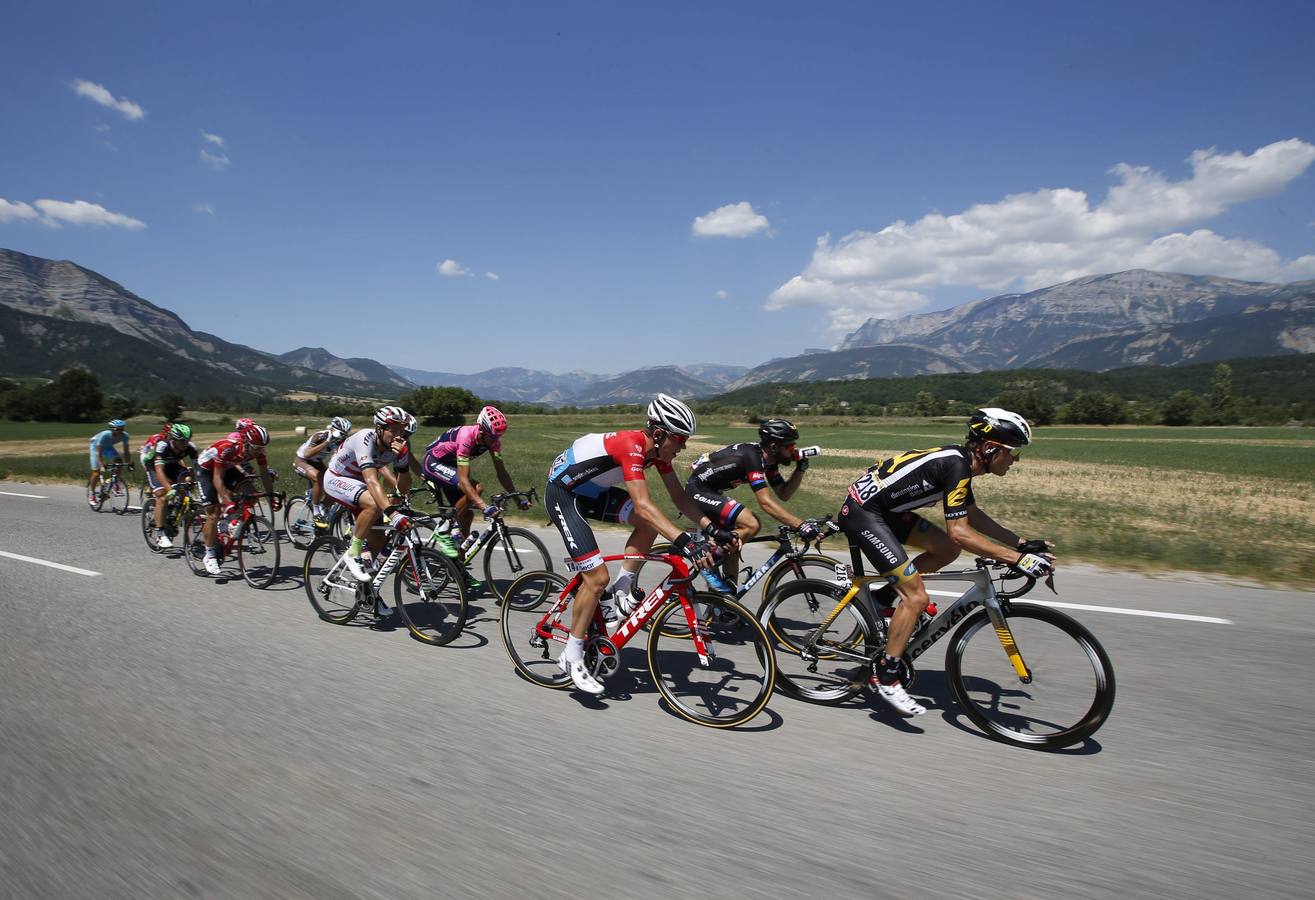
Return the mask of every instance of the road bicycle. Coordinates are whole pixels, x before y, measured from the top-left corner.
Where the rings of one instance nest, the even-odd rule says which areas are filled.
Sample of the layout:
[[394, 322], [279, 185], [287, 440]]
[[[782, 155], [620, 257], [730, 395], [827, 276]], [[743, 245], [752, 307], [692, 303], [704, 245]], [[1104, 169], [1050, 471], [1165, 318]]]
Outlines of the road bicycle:
[[[192, 517], [194, 509], [199, 508], [199, 501], [196, 496], [197, 489], [194, 481], [189, 477], [180, 479], [175, 482], [172, 491], [166, 493], [163, 523], [163, 533], [172, 540], [183, 530], [184, 524]], [[144, 540], [152, 552], [163, 553], [167, 548], [158, 547], [154, 518], [157, 499], [153, 494], [148, 494], [142, 504], [141, 511], [141, 527]]]
[[118, 515], [126, 513], [129, 507], [131, 489], [122, 475], [122, 469], [131, 468], [131, 463], [116, 461], [105, 465], [97, 487], [91, 496], [89, 505], [94, 512], [111, 511]]
[[[600, 605], [596, 608], [585, 643], [585, 663], [596, 679], [605, 680], [621, 668], [621, 650], [651, 622], [645, 650], [653, 684], [671, 709], [689, 721], [719, 729], [744, 724], [756, 716], [769, 700], [775, 676], [775, 661], [767, 634], [751, 613], [731, 598], [696, 593], [692, 587], [694, 575], [681, 554], [641, 554], [646, 563], [664, 563], [670, 571], [609, 634]], [[564, 648], [569, 632], [567, 612], [582, 578], [577, 573], [570, 581], [555, 572], [525, 572], [509, 586], [499, 614], [503, 643], [518, 673], [532, 682], [548, 688], [566, 688], [572, 683], [549, 650], [554, 644]], [[697, 602], [718, 602], [739, 617], [733, 625], [701, 620], [694, 609]], [[674, 634], [665, 624], [680, 621], [684, 636]], [[603, 558], [607, 562], [638, 558], [622, 554]]]
[[[933, 603], [920, 618], [905, 655], [906, 688], [914, 682], [914, 662], [942, 638], [954, 632], [946, 652], [945, 675], [957, 703], [967, 718], [994, 739], [1029, 748], [1056, 749], [1078, 744], [1098, 730], [1111, 712], [1115, 691], [1114, 671], [1108, 656], [1096, 638], [1079, 622], [1049, 607], [1015, 600], [1032, 589], [1038, 580], [995, 560], [978, 558], [974, 568], [922, 574], [924, 583], [967, 582], [967, 586], [955, 599], [938, 610]], [[857, 549], [853, 549], [855, 565], [840, 564], [831, 582], [809, 579], [784, 584], [765, 600], [759, 612], [759, 621], [772, 638], [781, 672], [776, 685], [789, 696], [818, 703], [837, 704], [854, 698], [868, 686], [874, 663], [884, 651], [892, 608], [874, 603], [868, 586], [885, 583], [885, 577], [863, 575]], [[1046, 582], [1053, 589], [1053, 573]]]
[[[220, 560], [235, 557], [242, 577], [253, 587], [264, 590], [278, 577], [280, 554], [278, 534], [262, 501], [268, 500], [274, 510], [284, 501], [282, 492], [256, 493], [239, 484], [233, 493], [234, 504], [220, 514], [216, 529]], [[183, 539], [184, 555], [193, 573], [199, 576], [208, 576], [204, 563], [206, 549], [203, 534], [206, 513], [198, 503], [190, 515], [183, 519]]]
[[315, 538], [326, 534], [350, 541], [354, 525], [354, 517], [347, 507], [324, 495], [324, 502], [328, 505], [322, 523], [316, 521], [313, 514], [312, 489], [308, 486], [304, 494], [290, 498], [284, 508], [283, 515], [285, 536], [297, 549], [306, 550]]
[[[484, 583], [499, 601], [503, 599], [508, 586], [523, 573], [533, 571], [554, 571], [554, 564], [543, 542], [532, 532], [524, 528], [508, 525], [504, 520], [502, 514], [510, 502], [523, 498], [533, 503], [538, 499], [537, 490], [532, 488], [527, 491], [501, 493], [488, 498], [489, 504], [497, 507], [499, 513], [491, 518], [485, 530], [475, 534], [474, 540], [458, 548], [458, 560], [463, 567], [470, 567], [482, 552]], [[455, 524], [457, 515], [455, 507], [440, 506], [435, 518], [438, 527]], [[421, 494], [438, 499], [428, 485], [412, 489], [412, 495]], [[442, 530], [435, 530], [426, 537], [426, 544], [433, 547]]]
[[[434, 645], [447, 644], [462, 632], [467, 616], [467, 602], [464, 581], [458, 565], [434, 548], [424, 545], [419, 532], [413, 527], [400, 531], [387, 525], [375, 525], [387, 531], [387, 537], [380, 551], [364, 563], [371, 568], [372, 577], [369, 582], [357, 582], [344, 562], [347, 544], [333, 535], [323, 535], [311, 541], [303, 566], [304, 587], [311, 604], [321, 618], [331, 623], [344, 625], [354, 620], [363, 610], [378, 611], [383, 583], [394, 574], [393, 590], [394, 606], [411, 635], [421, 641]], [[413, 525], [433, 527], [433, 518], [406, 508], [400, 508]]]

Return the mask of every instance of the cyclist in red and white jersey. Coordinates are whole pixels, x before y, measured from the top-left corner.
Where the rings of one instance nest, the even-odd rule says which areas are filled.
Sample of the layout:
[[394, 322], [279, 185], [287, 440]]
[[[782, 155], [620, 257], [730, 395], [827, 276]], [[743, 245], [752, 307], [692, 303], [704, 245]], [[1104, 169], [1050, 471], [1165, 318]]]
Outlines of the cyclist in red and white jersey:
[[[415, 429], [415, 419], [399, 407], [389, 405], [377, 410], [373, 417], [374, 428], [359, 431], [345, 440], [329, 463], [323, 481], [326, 494], [349, 508], [355, 516], [354, 534], [344, 559], [346, 567], [358, 581], [365, 582], [372, 579], [361, 560], [362, 549], [368, 544], [373, 554], [381, 548], [385, 535], [371, 530], [381, 516], [386, 516], [393, 528], [404, 529], [411, 523], [389, 503], [388, 492], [379, 471], [390, 467], [396, 479], [398, 492], [405, 497], [410, 488], [413, 462], [408, 445], [409, 438]], [[390, 616], [394, 611], [379, 601], [376, 611], [381, 617]]]
[[200, 453], [197, 464], [197, 482], [206, 514], [203, 530], [203, 537], [206, 547], [204, 565], [210, 575], [221, 575], [217, 542], [217, 528], [222, 506], [226, 509], [233, 504], [231, 491], [244, 474], [240, 467], [248, 461], [254, 461], [267, 494], [273, 492], [273, 479], [268, 467], [264, 449], [270, 438], [268, 429], [251, 422], [246, 427], [211, 445]]
[[[660, 533], [697, 566], [711, 566], [710, 546], [704, 535], [690, 535], [668, 519], [650, 497], [644, 473], [649, 466], [657, 470], [672, 500], [685, 516], [705, 527], [706, 534], [721, 543], [731, 542], [733, 535], [716, 528], [688, 497], [670, 465], [697, 427], [693, 412], [683, 402], [662, 393], [648, 407], [648, 424], [641, 430], [584, 435], [556, 458], [550, 469], [544, 502], [582, 578], [572, 608], [571, 635], [558, 664], [579, 690], [600, 695], [604, 688], [583, 665], [583, 642], [598, 602], [608, 584], [609, 574], [587, 519], [635, 525], [626, 545], [626, 554], [647, 553]], [[615, 602], [629, 613], [632, 581], [642, 561], [626, 562], [611, 591]]]
[[321, 479], [329, 461], [351, 431], [351, 421], [339, 416], [333, 418], [326, 429], [311, 433], [296, 452], [293, 464], [294, 471], [310, 482], [312, 514], [315, 520], [322, 523], [324, 519], [322, 504], [324, 495]]

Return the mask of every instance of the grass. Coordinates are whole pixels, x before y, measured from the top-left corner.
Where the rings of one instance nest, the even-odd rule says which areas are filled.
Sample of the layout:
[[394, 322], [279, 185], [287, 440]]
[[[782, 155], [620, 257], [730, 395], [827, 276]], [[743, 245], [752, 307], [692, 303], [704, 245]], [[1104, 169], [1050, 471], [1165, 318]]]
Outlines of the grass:
[[[1045, 427], [1005, 479], [983, 476], [973, 480], [978, 504], [1020, 534], [1053, 538], [1064, 561], [1083, 561], [1111, 568], [1186, 569], [1293, 584], [1315, 585], [1315, 507], [1308, 500], [1315, 481], [1315, 434], [1308, 429], [1119, 427]], [[826, 453], [814, 463], [789, 508], [802, 515], [836, 514], [848, 484], [874, 459], [903, 450], [959, 441], [963, 426], [936, 422], [879, 420], [872, 424], [801, 421], [802, 444], [820, 443]], [[86, 478], [86, 441], [96, 426], [41, 423], [0, 423], [0, 467], [9, 477], [80, 481]], [[542, 487], [550, 463], [573, 439], [586, 432], [632, 427], [634, 423], [589, 416], [520, 416], [514, 416], [503, 456], [518, 488]], [[701, 431], [677, 462], [682, 482], [697, 454], [740, 440], [757, 439], [753, 426], [705, 417]], [[317, 428], [321, 423], [288, 416], [260, 420], [275, 432], [268, 458], [284, 475], [279, 484], [286, 491], [299, 491], [302, 483], [291, 472], [290, 460], [301, 439], [290, 432], [297, 423]], [[499, 490], [488, 458], [475, 460], [473, 472], [491, 494]], [[228, 432], [227, 416], [218, 424], [196, 428], [201, 446]], [[159, 420], [144, 419], [128, 423], [135, 447]], [[652, 478], [649, 486], [669, 515], [675, 508]], [[546, 521], [541, 507], [515, 516], [541, 524]], [[439, 429], [422, 428], [418, 449], [435, 437]], [[752, 494], [742, 487], [735, 496], [752, 506]], [[939, 523], [939, 509], [921, 511]]]

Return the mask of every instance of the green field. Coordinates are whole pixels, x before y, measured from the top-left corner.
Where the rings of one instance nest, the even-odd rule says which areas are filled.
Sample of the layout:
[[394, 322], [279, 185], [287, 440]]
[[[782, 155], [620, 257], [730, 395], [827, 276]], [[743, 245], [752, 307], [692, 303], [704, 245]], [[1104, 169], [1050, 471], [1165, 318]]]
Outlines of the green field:
[[[1301, 428], [1052, 427], [1037, 429], [1036, 440], [1006, 478], [981, 477], [973, 482], [980, 507], [1021, 533], [1055, 539], [1062, 558], [1113, 568], [1186, 569], [1303, 585], [1315, 584], [1315, 509], [1308, 499], [1315, 481], [1315, 431]], [[875, 458], [898, 451], [955, 442], [962, 436], [962, 424], [882, 419], [878, 424], [856, 424], [836, 420], [802, 424], [801, 444], [821, 444], [825, 453], [812, 467], [790, 507], [802, 515], [835, 514], [849, 482]], [[80, 481], [85, 478], [86, 442], [96, 426], [41, 423], [0, 423], [0, 470], [6, 477]], [[595, 416], [514, 416], [503, 454], [517, 487], [541, 486], [551, 459], [584, 432], [636, 426]], [[269, 452], [271, 464], [285, 474], [279, 485], [286, 490], [301, 490], [289, 464], [300, 439], [291, 434], [296, 423], [318, 428], [322, 422], [270, 416], [262, 420], [276, 435]], [[756, 439], [754, 427], [704, 416], [700, 433], [677, 462], [686, 464], [700, 453], [736, 440]], [[482, 458], [474, 463], [474, 475], [497, 491], [491, 463]], [[229, 420], [198, 427], [198, 436], [212, 440], [228, 430]], [[134, 442], [150, 433], [155, 420], [130, 421]], [[428, 444], [441, 429], [422, 428], [416, 445]], [[541, 507], [516, 516], [545, 522]], [[671, 515], [675, 510], [660, 490], [657, 498]], [[737, 495], [752, 506], [751, 493], [741, 487]], [[938, 512], [923, 510], [935, 521]]]

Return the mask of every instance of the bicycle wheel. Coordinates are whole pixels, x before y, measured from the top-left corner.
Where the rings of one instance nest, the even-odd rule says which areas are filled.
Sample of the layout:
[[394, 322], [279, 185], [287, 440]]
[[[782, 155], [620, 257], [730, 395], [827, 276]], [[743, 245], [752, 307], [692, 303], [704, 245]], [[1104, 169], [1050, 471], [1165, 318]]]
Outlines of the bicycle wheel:
[[347, 546], [328, 535], [313, 541], [307, 550], [303, 565], [303, 584], [309, 600], [319, 617], [335, 624], [347, 624], [358, 614], [365, 591], [360, 590], [358, 583], [340, 562]]
[[[828, 556], [817, 554], [807, 554], [794, 559], [784, 559], [769, 571], [763, 580], [759, 603], [772, 595], [777, 588], [786, 583], [807, 578], [835, 583], [835, 567], [838, 561]], [[749, 596], [740, 599], [747, 606], [753, 606]]]
[[664, 624], [676, 617], [687, 620], [685, 609], [680, 601], [670, 602], [656, 614], [648, 642], [649, 667], [655, 686], [672, 709], [687, 720], [710, 727], [732, 727], [749, 721], [764, 708], [771, 694], [776, 672], [774, 656], [766, 633], [749, 611], [732, 599], [723, 596], [719, 601], [732, 615], [724, 622], [716, 617], [702, 626], [708, 651], [707, 659], [697, 655], [695, 642], [689, 637], [672, 637], [664, 633]]
[[202, 509], [192, 509], [184, 519], [182, 530], [182, 540], [183, 554], [192, 572], [199, 576], [209, 576], [204, 567], [205, 547], [203, 532], [206, 515]]
[[154, 521], [154, 511], [155, 497], [149, 497], [141, 504], [140, 523], [143, 538], [148, 548], [153, 552], [161, 552], [160, 548], [156, 545]]
[[483, 568], [486, 584], [500, 602], [504, 597], [506, 588], [519, 576], [530, 571], [553, 571], [553, 563], [543, 542], [535, 535], [526, 529], [515, 527], [507, 527], [504, 532], [508, 540], [504, 541], [501, 534], [495, 535], [483, 549]]
[[840, 704], [862, 693], [871, 674], [871, 660], [880, 647], [869, 613], [857, 600], [851, 601], [834, 621], [822, 632], [821, 627], [848, 590], [834, 583], [807, 579], [786, 582], [769, 597], [760, 610], [759, 620], [771, 638], [778, 665], [777, 688], [792, 698], [823, 704]]
[[293, 546], [301, 550], [307, 549], [316, 536], [316, 531], [312, 511], [304, 496], [297, 496], [288, 499], [284, 505], [283, 515], [284, 533]]
[[[539, 636], [536, 630], [540, 622], [554, 607], [568, 582], [562, 575], [553, 572], [537, 571], [524, 574], [509, 585], [500, 609], [500, 629], [504, 645], [517, 671], [528, 680], [548, 688], [567, 688], [571, 683], [569, 676], [561, 671], [556, 658], [564, 648], [564, 643]], [[559, 627], [553, 631], [564, 639], [569, 621], [569, 608], [559, 616]], [[558, 647], [556, 655], [549, 653], [553, 645]]]
[[409, 558], [404, 558], [393, 580], [395, 605], [412, 636], [423, 642], [435, 645], [446, 644], [462, 633], [467, 615], [467, 605], [463, 579], [455, 564], [434, 548], [416, 549], [417, 566], [413, 567]]
[[1055, 609], [1019, 602], [1010, 606], [1005, 617], [1018, 649], [1031, 674], [1030, 682], [1022, 683], [1003, 648], [985, 610], [979, 610], [964, 621], [946, 649], [946, 675], [956, 699], [966, 716], [992, 738], [1028, 748], [1057, 749], [1079, 743], [1099, 729], [1110, 713], [1115, 695], [1115, 679], [1110, 659], [1095, 637], [1077, 621]]
[[121, 516], [126, 513], [130, 504], [131, 494], [129, 486], [120, 478], [116, 477], [111, 481], [109, 494], [105, 502], [106, 506], [117, 515]]
[[258, 589], [265, 589], [277, 578], [280, 559], [280, 542], [272, 521], [262, 516], [253, 516], [242, 524], [234, 541], [239, 569], [249, 585]]

